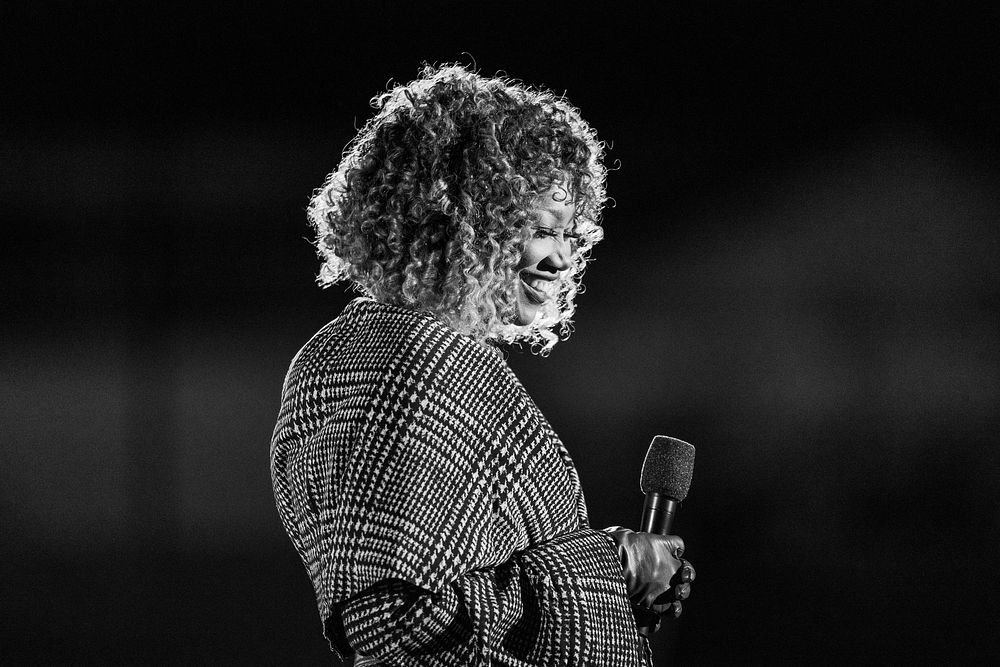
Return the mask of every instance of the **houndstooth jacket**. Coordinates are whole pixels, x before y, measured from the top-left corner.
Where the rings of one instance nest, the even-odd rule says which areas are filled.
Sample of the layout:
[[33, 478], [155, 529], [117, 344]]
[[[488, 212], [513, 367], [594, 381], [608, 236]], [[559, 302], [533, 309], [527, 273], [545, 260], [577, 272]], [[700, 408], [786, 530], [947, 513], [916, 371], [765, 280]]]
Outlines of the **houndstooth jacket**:
[[342, 659], [357, 653], [387, 665], [588, 665], [650, 665], [648, 645], [636, 632], [615, 543], [607, 533], [590, 528], [576, 470], [564, 446], [498, 352], [452, 330], [429, 314], [357, 298], [298, 352], [288, 371], [270, 453], [274, 490], [281, 519], [311, 578], [327, 638]]

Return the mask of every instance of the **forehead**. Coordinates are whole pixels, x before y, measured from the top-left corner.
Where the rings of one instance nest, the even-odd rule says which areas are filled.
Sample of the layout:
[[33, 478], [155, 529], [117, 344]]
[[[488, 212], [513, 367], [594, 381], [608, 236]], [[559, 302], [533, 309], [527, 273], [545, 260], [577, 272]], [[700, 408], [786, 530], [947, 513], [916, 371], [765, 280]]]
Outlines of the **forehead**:
[[575, 212], [575, 205], [571, 192], [563, 186], [557, 184], [540, 193], [536, 199], [533, 206], [536, 213], [547, 212], [564, 224], [569, 224], [573, 219]]

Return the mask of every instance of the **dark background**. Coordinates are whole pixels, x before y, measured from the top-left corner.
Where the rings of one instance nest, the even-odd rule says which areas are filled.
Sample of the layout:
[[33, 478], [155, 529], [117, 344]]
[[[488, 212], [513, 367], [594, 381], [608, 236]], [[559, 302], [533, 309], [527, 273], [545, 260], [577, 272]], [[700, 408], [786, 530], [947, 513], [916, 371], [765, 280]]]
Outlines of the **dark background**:
[[661, 664], [956, 663], [997, 658], [998, 461], [1000, 147], [997, 16], [926, 3], [752, 2], [576, 4], [332, 2], [273, 9], [251, 4], [35, 2], [3, 4], [0, 199], [3, 207], [0, 527], [0, 660], [6, 664], [330, 664], [308, 579], [278, 520], [270, 487], [267, 452], [283, 375], [294, 352], [352, 296], [342, 288], [320, 291], [303, 209], [389, 80], [412, 80], [421, 62], [461, 61], [565, 92], [613, 147], [605, 241], [597, 248], [572, 338], [545, 360], [513, 351], [509, 361], [575, 456], [596, 526], [638, 522], [638, 469], [653, 434], [680, 436], [699, 448], [694, 483], [677, 525], [700, 576], [681, 622], [656, 637]]

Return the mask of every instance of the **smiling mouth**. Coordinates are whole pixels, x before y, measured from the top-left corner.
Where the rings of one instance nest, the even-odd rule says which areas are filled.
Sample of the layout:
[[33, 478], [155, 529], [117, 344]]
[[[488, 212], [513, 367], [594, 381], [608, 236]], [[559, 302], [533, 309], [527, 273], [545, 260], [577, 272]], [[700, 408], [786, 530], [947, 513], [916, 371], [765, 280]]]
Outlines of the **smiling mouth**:
[[[530, 281], [523, 279], [521, 281], [526, 296], [528, 301], [536, 305], [540, 305], [544, 303], [550, 298], [548, 293], [539, 288], [548, 283], [541, 279], [535, 278]], [[540, 286], [535, 288], [531, 283]]]

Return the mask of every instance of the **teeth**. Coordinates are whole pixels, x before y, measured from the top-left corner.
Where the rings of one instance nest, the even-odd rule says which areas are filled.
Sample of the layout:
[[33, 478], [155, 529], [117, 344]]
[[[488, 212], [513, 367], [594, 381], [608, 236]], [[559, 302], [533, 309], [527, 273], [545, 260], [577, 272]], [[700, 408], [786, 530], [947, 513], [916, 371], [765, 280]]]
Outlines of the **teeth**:
[[535, 278], [536, 279], [526, 280], [523, 282], [534, 290], [548, 296], [548, 283], [550, 282], [543, 279]]

